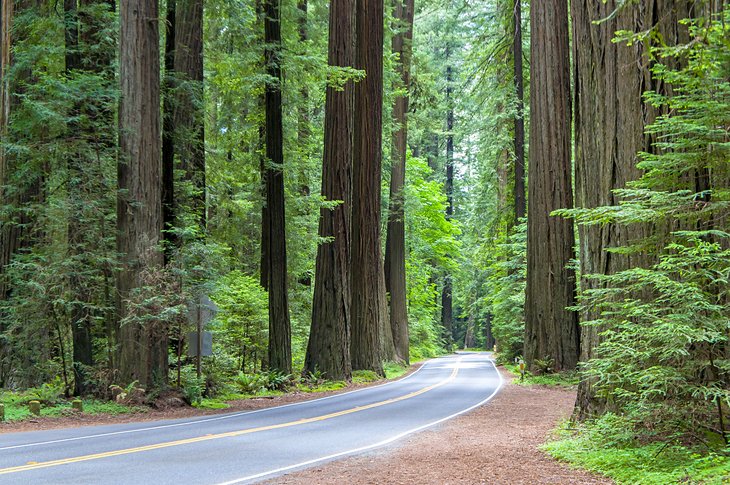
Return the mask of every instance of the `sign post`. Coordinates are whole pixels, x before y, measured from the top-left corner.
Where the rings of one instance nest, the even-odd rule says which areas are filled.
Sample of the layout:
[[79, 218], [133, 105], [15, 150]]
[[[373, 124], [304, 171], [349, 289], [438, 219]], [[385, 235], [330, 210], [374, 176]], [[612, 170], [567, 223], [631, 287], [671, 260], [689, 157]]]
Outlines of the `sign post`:
[[196, 357], [196, 370], [198, 379], [200, 379], [202, 374], [202, 357], [212, 355], [212, 333], [204, 331], [204, 327], [213, 319], [219, 309], [211, 299], [206, 295], [202, 295], [197, 302], [192, 304], [189, 313], [189, 318], [195, 325], [196, 331], [188, 334], [189, 350], [189, 355]]

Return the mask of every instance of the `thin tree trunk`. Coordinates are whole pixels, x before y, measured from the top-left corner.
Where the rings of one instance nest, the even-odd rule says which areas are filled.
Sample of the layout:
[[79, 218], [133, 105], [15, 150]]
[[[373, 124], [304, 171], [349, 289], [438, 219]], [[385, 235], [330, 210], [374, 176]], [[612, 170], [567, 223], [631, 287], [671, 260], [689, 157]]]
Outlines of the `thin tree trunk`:
[[176, 0], [167, 0], [166, 6], [164, 70], [163, 128], [162, 133], [162, 201], [164, 253], [165, 264], [169, 263], [177, 240], [173, 232], [175, 225], [175, 194], [174, 167], [175, 151], [174, 134], [175, 130], [174, 105], [175, 74], [174, 69], [175, 60]]
[[[74, 297], [70, 312], [72, 336], [72, 364], [74, 376], [74, 395], [81, 395], [85, 393], [85, 367], [93, 365], [93, 355], [91, 331], [91, 316], [88, 309], [90, 296], [82, 275], [84, 271], [83, 264], [80, 260], [85, 250], [83, 221], [85, 217], [84, 206], [88, 196], [84, 189], [85, 178], [84, 173], [85, 160], [82, 160], [82, 150], [72, 150], [67, 156], [68, 184], [68, 203], [70, 208], [67, 231], [69, 256], [77, 261], [69, 279], [69, 285]], [[81, 69], [81, 55], [79, 49], [79, 18], [76, 0], [65, 0], [64, 5], [65, 39], [65, 66], [67, 75], [72, 76], [74, 72]], [[71, 121], [68, 126], [68, 135], [70, 139], [81, 140], [81, 131], [76, 121]], [[71, 120], [77, 119], [82, 106], [75, 102]], [[59, 330], [59, 342], [62, 334]]]
[[[120, 321], [128, 315], [127, 301], [133, 290], [144, 284], [140, 277], [142, 270], [158, 268], [163, 262], [158, 247], [162, 227], [161, 192], [160, 84], [158, 6], [156, 0], [129, 0], [121, 3], [120, 14], [120, 69], [121, 93], [119, 113], [120, 133], [120, 160], [118, 165], [117, 236], [117, 249], [121, 257], [121, 267], [117, 276], [118, 314]], [[165, 383], [167, 378], [167, 329], [130, 322], [121, 326], [119, 330], [120, 358], [119, 362], [121, 378], [125, 383], [136, 379], [144, 387], [156, 387]]]
[[515, 158], [514, 173], [514, 197], [516, 222], [525, 216], [526, 208], [525, 188], [524, 127], [524, 85], [523, 76], [521, 14], [521, 0], [514, 0], [514, 10], [513, 14], [514, 32], [513, 44], [514, 76], [515, 93], [517, 102], [517, 109], [514, 121], [514, 154]]
[[281, 33], [280, 0], [267, 0], [265, 4], [265, 14], [266, 71], [270, 79], [266, 86], [265, 94], [266, 146], [267, 163], [266, 170], [266, 204], [269, 220], [266, 254], [269, 273], [269, 368], [291, 374], [291, 333], [288, 303], [284, 184], [283, 163], [283, 126], [281, 80]]
[[[447, 64], [446, 73], [446, 80], [447, 84], [446, 91], [447, 112], [446, 129], [446, 172], [445, 189], [447, 198], [446, 219], [451, 221], [454, 211], [454, 199], [453, 195], [454, 177], [454, 159], [453, 161], [454, 149], [453, 133], [454, 125], [454, 112], [452, 96], [453, 92], [453, 71], [451, 66]], [[454, 337], [452, 282], [452, 276], [448, 273], [444, 278], [441, 299], [441, 320], [444, 331], [444, 337], [449, 347], [453, 341]], [[447, 61], [449, 63], [450, 51], [447, 51]]]
[[398, 33], [392, 38], [392, 51], [398, 54], [401, 60], [398, 69], [406, 94], [395, 98], [393, 113], [394, 121], [398, 127], [393, 137], [392, 169], [390, 190], [388, 226], [386, 240], [385, 268], [386, 282], [386, 290], [390, 295], [390, 323], [397, 358], [409, 364], [409, 343], [405, 264], [406, 257], [405, 244], [405, 227], [404, 194], [407, 146], [407, 117], [409, 101], [410, 71], [414, 9], [414, 0], [395, 0], [395, 18], [398, 22]]
[[[319, 245], [317, 255], [311, 329], [305, 361], [305, 371], [312, 373], [318, 370], [331, 380], [350, 379], [352, 370], [350, 355], [350, 224], [353, 142], [354, 85], [349, 81], [340, 92], [329, 86], [326, 93], [325, 112], [325, 135], [321, 194], [328, 200], [339, 200], [344, 202], [331, 210], [326, 208], [320, 209], [319, 236], [334, 238], [330, 241]], [[354, 66], [355, 0], [334, 0], [330, 3], [328, 64], [332, 66]]]
[[369, 369], [382, 375], [381, 346], [382, 307], [385, 296], [379, 282], [383, 272], [380, 244], [380, 214], [381, 196], [380, 192], [382, 152], [383, 39], [383, 0], [357, 0], [356, 29], [356, 68], [365, 70], [367, 77], [357, 84], [355, 91], [354, 153], [353, 161], [352, 246], [351, 278], [352, 306], [351, 356], [353, 369]]
[[571, 114], [567, 0], [544, 0], [531, 5], [531, 129], [530, 133], [528, 231], [527, 251], [528, 255], [526, 302], [525, 359], [529, 368], [534, 368], [537, 359], [552, 359], [555, 370], [575, 369], [578, 360], [579, 348], [579, 330], [576, 313], [565, 308], [575, 304], [575, 273], [566, 267], [573, 257], [574, 235], [572, 221], [549, 215], [556, 209], [572, 207], [571, 166]]

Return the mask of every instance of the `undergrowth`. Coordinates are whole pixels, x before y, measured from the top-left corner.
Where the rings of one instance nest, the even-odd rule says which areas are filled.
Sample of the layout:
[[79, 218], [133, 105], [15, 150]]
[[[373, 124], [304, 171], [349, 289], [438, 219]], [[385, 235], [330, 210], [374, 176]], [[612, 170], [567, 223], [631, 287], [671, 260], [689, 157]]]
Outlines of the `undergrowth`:
[[555, 458], [592, 472], [604, 475], [614, 480], [619, 484], [660, 485], [675, 483], [685, 483], [709, 485], [718, 485], [730, 483], [730, 449], [723, 449], [722, 445], [687, 446], [675, 440], [648, 442], [636, 435], [627, 419], [613, 414], [608, 414], [596, 420], [581, 424], [576, 428], [574, 423], [565, 423], [557, 431], [557, 440], [543, 445], [542, 449]]

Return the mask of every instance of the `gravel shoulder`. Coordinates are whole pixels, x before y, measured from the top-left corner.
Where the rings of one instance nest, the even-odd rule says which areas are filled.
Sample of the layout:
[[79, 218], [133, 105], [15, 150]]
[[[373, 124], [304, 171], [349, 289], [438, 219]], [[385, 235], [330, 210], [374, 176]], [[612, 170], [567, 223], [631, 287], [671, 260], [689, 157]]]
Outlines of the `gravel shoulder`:
[[505, 386], [491, 401], [469, 413], [438, 426], [414, 435], [392, 446], [370, 453], [328, 463], [268, 481], [269, 484], [364, 484], [531, 484], [611, 484], [611, 480], [572, 468], [549, 457], [537, 448], [548, 439], [557, 422], [570, 416], [575, 399], [575, 390], [536, 386], [528, 387], [511, 384], [512, 377], [505, 369], [499, 368], [505, 380]]

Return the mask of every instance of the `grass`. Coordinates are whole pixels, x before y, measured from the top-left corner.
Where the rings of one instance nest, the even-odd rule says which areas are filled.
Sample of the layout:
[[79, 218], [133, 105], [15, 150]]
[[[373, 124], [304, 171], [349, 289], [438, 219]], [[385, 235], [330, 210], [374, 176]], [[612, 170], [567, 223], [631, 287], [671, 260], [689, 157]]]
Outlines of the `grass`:
[[554, 457], [578, 467], [610, 477], [619, 484], [654, 485], [662, 485], [674, 483], [685, 483], [709, 485], [718, 485], [730, 483], [730, 457], [719, 450], [712, 452], [688, 448], [676, 443], [661, 443], [641, 444], [637, 442], [620, 443], [606, 443], [596, 438], [594, 433], [584, 429], [579, 432], [568, 435], [564, 429], [562, 439], [543, 445], [543, 450]]
[[[145, 412], [147, 408], [139, 406], [128, 406], [109, 401], [102, 401], [94, 399], [83, 399], [83, 414], [94, 415], [100, 414], [115, 415]], [[0, 399], [0, 403], [5, 404], [5, 421], [10, 422], [19, 421], [33, 417], [23, 399], [18, 399], [16, 393], [5, 393]], [[54, 405], [41, 405], [41, 417], [60, 417], [73, 415], [77, 412], [71, 409], [71, 401], [62, 401]]]
[[524, 380], [520, 378], [520, 372], [518, 366], [514, 364], [503, 364], [505, 368], [517, 377], [513, 382], [514, 384], [527, 386], [534, 385], [540, 385], [554, 387], [560, 387], [571, 388], [577, 386], [579, 382], [579, 377], [576, 371], [570, 371], [540, 375], [535, 375], [526, 370]]

